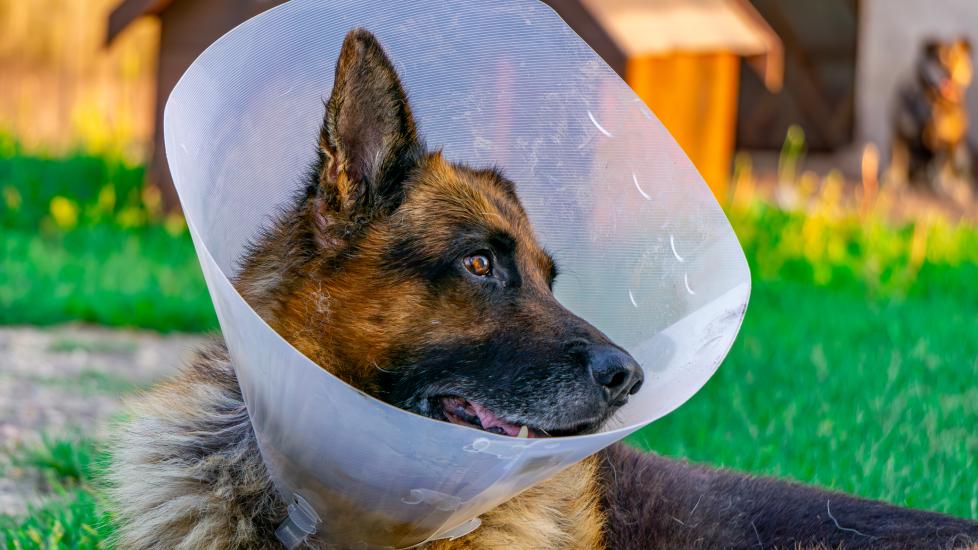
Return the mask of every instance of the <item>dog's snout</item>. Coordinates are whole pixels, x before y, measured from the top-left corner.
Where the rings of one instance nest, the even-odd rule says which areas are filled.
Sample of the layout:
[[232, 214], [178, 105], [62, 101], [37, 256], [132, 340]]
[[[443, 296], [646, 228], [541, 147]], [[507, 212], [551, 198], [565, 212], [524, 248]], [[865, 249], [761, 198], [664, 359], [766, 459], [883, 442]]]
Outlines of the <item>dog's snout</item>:
[[636, 393], [640, 388], [644, 380], [644, 375], [640, 366], [629, 354], [616, 347], [608, 345], [595, 345], [590, 347], [589, 354], [589, 366], [591, 374], [596, 383], [607, 391], [609, 402], [613, 404], [620, 404], [627, 400], [627, 396]]

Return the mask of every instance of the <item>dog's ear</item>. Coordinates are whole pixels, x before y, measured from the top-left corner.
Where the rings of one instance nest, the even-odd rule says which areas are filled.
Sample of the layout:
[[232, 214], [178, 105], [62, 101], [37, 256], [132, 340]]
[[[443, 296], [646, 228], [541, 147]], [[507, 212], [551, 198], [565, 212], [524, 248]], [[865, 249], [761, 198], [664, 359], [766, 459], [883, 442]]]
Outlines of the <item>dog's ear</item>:
[[327, 105], [319, 143], [322, 155], [321, 171], [319, 175], [321, 191], [335, 213], [352, 220], [369, 219], [392, 210], [400, 204], [403, 192], [402, 181], [423, 153], [404, 89], [393, 66], [375, 37], [364, 29], [355, 29], [345, 37], [337, 63], [333, 89]]

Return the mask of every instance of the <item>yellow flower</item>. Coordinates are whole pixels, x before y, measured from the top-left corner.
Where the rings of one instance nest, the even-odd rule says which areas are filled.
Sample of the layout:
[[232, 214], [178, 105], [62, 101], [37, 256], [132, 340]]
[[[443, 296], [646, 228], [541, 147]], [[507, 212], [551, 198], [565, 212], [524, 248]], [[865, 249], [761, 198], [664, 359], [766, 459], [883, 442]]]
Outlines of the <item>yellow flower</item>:
[[150, 215], [156, 215], [161, 208], [162, 200], [162, 196], [160, 190], [157, 186], [150, 184], [146, 184], [142, 189], [141, 196], [143, 204]]
[[97, 201], [98, 210], [103, 213], [110, 213], [114, 210], [116, 202], [116, 194], [114, 186], [112, 184], [108, 184], [103, 186], [99, 193]]
[[77, 204], [66, 198], [61, 196], [56, 196], [51, 200], [50, 207], [50, 213], [52, 218], [57, 226], [62, 229], [70, 229], [77, 226], [79, 209]]
[[183, 216], [178, 214], [168, 214], [164, 221], [164, 227], [168, 234], [172, 236], [178, 236], [187, 230], [187, 228], [185, 220]]
[[147, 220], [145, 212], [141, 209], [134, 207], [126, 207], [119, 212], [116, 217], [117, 223], [122, 227], [128, 229], [145, 225]]

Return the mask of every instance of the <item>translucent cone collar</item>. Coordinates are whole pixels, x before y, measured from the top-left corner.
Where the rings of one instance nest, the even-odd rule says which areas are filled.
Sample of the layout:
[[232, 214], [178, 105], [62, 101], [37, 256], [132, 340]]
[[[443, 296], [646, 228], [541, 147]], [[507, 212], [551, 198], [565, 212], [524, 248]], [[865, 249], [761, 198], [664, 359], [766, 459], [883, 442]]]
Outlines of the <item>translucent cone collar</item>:
[[[194, 62], [173, 91], [165, 109], [165, 143], [171, 171], [265, 461], [280, 493], [299, 515], [287, 526], [298, 537], [310, 529], [322, 538], [349, 547], [406, 547], [436, 538], [458, 536], [478, 526], [478, 515], [675, 409], [704, 385], [726, 354], [740, 326], [749, 294], [749, 271], [735, 235], [705, 183], [665, 129], [621, 79], [549, 8], [535, 0], [454, 1], [294, 0], [246, 22], [217, 41]], [[449, 159], [477, 166], [497, 165], [513, 181], [541, 242], [555, 255], [564, 272], [555, 290], [558, 300], [631, 352], [645, 370], [646, 385], [600, 434], [527, 440], [488, 433], [416, 416], [357, 391], [314, 364], [283, 340], [243, 301], [230, 282], [246, 244], [297, 189], [313, 159], [315, 140], [343, 36], [354, 27], [365, 27], [379, 38], [402, 78], [423, 136]]]

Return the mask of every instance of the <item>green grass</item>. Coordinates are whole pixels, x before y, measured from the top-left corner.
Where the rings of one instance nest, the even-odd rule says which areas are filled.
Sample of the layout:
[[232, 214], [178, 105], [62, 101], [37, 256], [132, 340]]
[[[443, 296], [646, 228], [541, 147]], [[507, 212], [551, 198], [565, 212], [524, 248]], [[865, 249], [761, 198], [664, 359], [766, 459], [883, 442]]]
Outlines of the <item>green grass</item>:
[[82, 550], [105, 548], [113, 529], [108, 513], [94, 485], [99, 470], [105, 463], [105, 454], [91, 441], [82, 438], [64, 439], [44, 438], [40, 444], [17, 449], [11, 458], [9, 467], [34, 469], [47, 480], [52, 496], [42, 506], [31, 509], [27, 517], [20, 518], [0, 516], [0, 546], [11, 549]]
[[[679, 410], [635, 434], [629, 442], [661, 453], [764, 474], [783, 476], [894, 503], [978, 519], [978, 499], [974, 477], [978, 447], [978, 329], [973, 309], [964, 307], [953, 297], [913, 296], [902, 299], [864, 300], [861, 294], [795, 283], [758, 281], [755, 285], [743, 329], [728, 358], [708, 385]], [[48, 548], [96, 548], [112, 528], [92, 484], [96, 452], [90, 442], [55, 440], [24, 454], [19, 463], [40, 469], [69, 486], [45, 506], [25, 518], [0, 519], [0, 537], [9, 547], [38, 548], [32, 541], [62, 538]]]
[[55, 481], [59, 484], [85, 482], [92, 479], [96, 460], [97, 448], [94, 442], [83, 438], [63, 439], [43, 437], [40, 444], [19, 449], [14, 455], [11, 462], [14, 466], [31, 468], [39, 471], [46, 477]]
[[31, 234], [20, 230], [9, 231], [1, 241], [3, 267], [0, 271], [0, 324], [25, 324], [48, 325], [70, 321], [82, 321], [106, 325], [138, 327], [166, 331], [200, 331], [216, 328], [216, 320], [188, 234], [172, 235], [161, 227], [151, 226], [128, 229], [105, 224], [81, 227], [50, 235]]
[[25, 153], [13, 139], [0, 133], [0, 320], [0, 324], [25, 324], [46, 325], [74, 321], [172, 331], [201, 331], [216, 328], [216, 321], [187, 230], [180, 217], [166, 216], [160, 211], [160, 192], [143, 186], [144, 169], [117, 158], [95, 156], [81, 152], [62, 157]]
[[820, 207], [810, 214], [781, 210], [768, 203], [754, 200], [749, 206], [728, 209], [728, 215], [748, 258], [754, 281], [789, 281], [853, 292], [857, 300], [910, 296], [932, 296], [938, 299], [949, 295], [978, 307], [978, 239], [978, 228], [967, 223], [954, 223], [938, 218], [894, 225], [877, 216], [860, 217], [856, 212], [845, 212], [828, 215]]
[[[76, 209], [73, 226], [120, 223], [132, 227], [146, 221], [157, 206], [156, 196], [143, 195], [144, 170], [142, 166], [133, 165], [122, 159], [94, 155], [81, 151], [63, 156], [52, 156], [41, 153], [24, 151], [13, 137], [0, 132], [0, 206], [0, 227], [35, 232], [39, 229], [51, 229], [58, 226], [59, 220], [52, 218], [51, 204], [57, 197], [68, 198]], [[149, 205], [143, 198], [150, 198]], [[71, 221], [63, 218], [61, 222]]]
[[631, 443], [663, 453], [759, 473], [788, 477], [869, 497], [978, 519], [978, 493], [975, 478], [978, 464], [978, 324], [974, 307], [965, 307], [953, 296], [866, 301], [859, 294], [792, 283], [757, 282], [745, 322], [730, 355], [707, 386], [679, 410], [633, 435]]
[[0, 541], [8, 549], [83, 550], [107, 548], [106, 540], [112, 535], [111, 523], [95, 492], [89, 488], [77, 487], [72, 489], [61, 491], [46, 504], [33, 510], [27, 518], [21, 519], [0, 517]]

